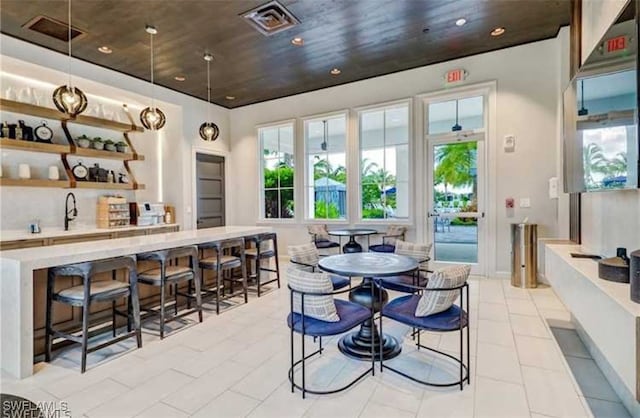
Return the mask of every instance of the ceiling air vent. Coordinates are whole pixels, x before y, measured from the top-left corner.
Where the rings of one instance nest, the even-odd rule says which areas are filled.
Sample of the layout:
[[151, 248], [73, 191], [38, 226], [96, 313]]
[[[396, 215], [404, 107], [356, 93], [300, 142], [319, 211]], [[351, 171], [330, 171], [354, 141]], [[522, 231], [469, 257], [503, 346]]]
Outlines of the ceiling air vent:
[[[68, 24], [46, 16], [40, 15], [32, 19], [22, 26], [23, 27], [57, 39], [68, 43]], [[74, 39], [85, 34], [84, 32], [72, 26], [71, 34], [71, 38]]]
[[243, 18], [250, 24], [264, 35], [269, 36], [287, 29], [299, 24], [299, 20], [283, 6], [279, 2], [274, 0], [242, 14]]

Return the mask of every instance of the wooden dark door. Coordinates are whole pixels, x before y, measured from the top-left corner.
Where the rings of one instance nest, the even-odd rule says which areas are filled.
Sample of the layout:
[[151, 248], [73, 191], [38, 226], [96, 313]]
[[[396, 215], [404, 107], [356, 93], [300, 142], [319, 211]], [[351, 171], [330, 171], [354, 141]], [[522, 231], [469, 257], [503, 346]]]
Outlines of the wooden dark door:
[[196, 174], [197, 196], [197, 229], [225, 226], [225, 161], [223, 157], [197, 153], [196, 156]]

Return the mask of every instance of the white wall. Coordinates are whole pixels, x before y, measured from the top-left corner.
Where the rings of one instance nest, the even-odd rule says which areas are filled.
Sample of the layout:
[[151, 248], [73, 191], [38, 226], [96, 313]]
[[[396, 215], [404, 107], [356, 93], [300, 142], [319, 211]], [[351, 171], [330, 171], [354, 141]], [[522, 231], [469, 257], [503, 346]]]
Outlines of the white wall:
[[[255, 125], [399, 99], [415, 97], [419, 94], [445, 90], [443, 76], [446, 70], [463, 67], [470, 73], [465, 85], [497, 80], [497, 136], [490, 138], [497, 153], [489, 157], [495, 161], [497, 172], [488, 181], [494, 189], [495, 200], [488, 205], [496, 209], [487, 215], [495, 219], [496, 229], [490, 232], [490, 238], [496, 245], [496, 253], [490, 255], [499, 273], [509, 271], [509, 224], [528, 217], [530, 222], [538, 223], [540, 237], [556, 237], [558, 233], [557, 200], [549, 200], [547, 191], [548, 179], [557, 173], [557, 154], [560, 77], [560, 43], [567, 42], [567, 37], [549, 40], [393, 74], [231, 110], [231, 166], [229, 196], [232, 206], [229, 222], [239, 224], [255, 224], [259, 219], [258, 155]], [[294, 225], [276, 225], [283, 245], [308, 241], [306, 227], [301, 219]], [[530, 197], [531, 209], [516, 208], [513, 217], [508, 217], [504, 205], [505, 197]], [[516, 152], [508, 154], [502, 151], [502, 138], [506, 135], [516, 135]], [[418, 196], [425, 196], [419, 186], [426, 187], [422, 179], [416, 178]], [[296, 192], [296, 205], [303, 205], [302, 190]], [[416, 213], [416, 221], [422, 222], [425, 213]], [[421, 133], [414, 133], [415, 141], [423, 141]], [[355, 125], [352, 119], [350, 142], [355, 132]], [[422, 207], [421, 202], [414, 202], [415, 207]]]
[[[630, 251], [640, 249], [640, 189], [629, 191], [612, 191], [582, 194], [582, 245], [585, 251], [610, 256], [615, 255], [616, 247], [625, 247]], [[583, 0], [582, 31], [582, 59], [586, 59], [607, 30], [627, 4], [627, 0]]]
[[[164, 111], [168, 119], [164, 129], [156, 133], [150, 131], [130, 135], [138, 151], [146, 156], [145, 162], [133, 162], [131, 166], [138, 181], [146, 184], [147, 190], [134, 192], [121, 192], [129, 199], [156, 201], [160, 199], [176, 207], [176, 218], [183, 228], [191, 228], [194, 221], [192, 215], [193, 196], [192, 183], [192, 151], [194, 147], [223, 154], [227, 153], [229, 148], [229, 110], [211, 104], [211, 118], [220, 128], [220, 137], [213, 143], [203, 142], [198, 135], [199, 125], [206, 120], [209, 105], [205, 102], [171, 90], [156, 86], [155, 93], [158, 107]], [[0, 94], [4, 97], [7, 88], [20, 84], [20, 80], [6, 74], [16, 74], [27, 78], [21, 82], [29, 84], [34, 79], [47, 83], [34, 85], [49, 97], [53, 87], [67, 82], [67, 56], [4, 35], [0, 35]], [[121, 103], [127, 103], [136, 119], [140, 110], [150, 104], [150, 83], [82, 61], [74, 59], [71, 66], [75, 84], [88, 94], [91, 106], [92, 94], [116, 107]], [[64, 196], [68, 190], [3, 187], [1, 191], [2, 229], [24, 228], [34, 218], [40, 218], [45, 226], [61, 226], [64, 212]], [[95, 222], [95, 201], [97, 196], [102, 195], [105, 191], [74, 189], [79, 201], [80, 213], [78, 223], [91, 227]], [[50, 164], [45, 154], [3, 151], [2, 167], [10, 173], [17, 160], [30, 162], [35, 167], [45, 167]], [[90, 135], [95, 131], [90, 128], [78, 128], [80, 133], [86, 132]], [[109, 165], [107, 160], [95, 160], [103, 166]], [[15, 116], [4, 112], [2, 120]], [[92, 162], [85, 158], [83, 163]], [[43, 206], [51, 209], [42, 211]]]

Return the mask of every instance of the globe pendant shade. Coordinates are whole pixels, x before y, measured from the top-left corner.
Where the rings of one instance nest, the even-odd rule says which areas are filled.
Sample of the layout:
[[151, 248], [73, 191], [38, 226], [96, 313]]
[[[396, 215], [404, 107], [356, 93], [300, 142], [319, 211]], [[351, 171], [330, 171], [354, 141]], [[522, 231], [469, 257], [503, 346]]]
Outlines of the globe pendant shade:
[[219, 127], [214, 123], [210, 122], [206, 122], [201, 124], [199, 130], [199, 134], [202, 139], [206, 141], [214, 141], [218, 138], [219, 132]]
[[146, 129], [157, 130], [161, 129], [165, 125], [166, 119], [165, 115], [160, 109], [156, 108], [147, 107], [141, 111], [140, 116], [140, 120], [142, 124]]
[[64, 85], [56, 89], [53, 94], [53, 100], [55, 105], [58, 110], [73, 117], [77, 116], [85, 110], [87, 106], [87, 97], [78, 87], [71, 87]]

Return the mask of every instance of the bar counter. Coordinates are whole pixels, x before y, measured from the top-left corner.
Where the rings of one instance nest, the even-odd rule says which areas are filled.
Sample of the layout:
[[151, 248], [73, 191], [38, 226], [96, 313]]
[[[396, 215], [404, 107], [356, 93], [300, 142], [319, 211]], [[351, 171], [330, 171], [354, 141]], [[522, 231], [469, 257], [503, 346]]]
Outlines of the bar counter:
[[114, 239], [2, 251], [0, 253], [0, 366], [1, 370], [18, 378], [24, 378], [32, 375], [34, 352], [34, 273], [38, 270], [60, 265], [128, 255], [213, 241], [248, 236], [267, 232], [271, 232], [271, 228], [251, 226], [227, 226], [222, 227], [174, 232]]

